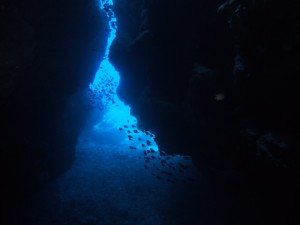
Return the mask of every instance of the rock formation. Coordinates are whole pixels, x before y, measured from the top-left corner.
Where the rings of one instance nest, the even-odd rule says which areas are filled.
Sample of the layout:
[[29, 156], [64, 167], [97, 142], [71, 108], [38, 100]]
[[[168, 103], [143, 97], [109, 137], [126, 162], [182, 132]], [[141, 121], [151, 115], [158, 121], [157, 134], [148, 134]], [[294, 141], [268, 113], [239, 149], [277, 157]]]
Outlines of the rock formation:
[[[0, 215], [5, 215], [7, 211], [15, 214], [23, 199], [28, 197], [35, 190], [63, 172], [70, 167], [73, 161], [77, 139], [84, 125], [86, 115], [84, 93], [97, 69], [104, 48], [98, 44], [105, 41], [105, 30], [100, 13], [93, 0], [59, 1], [44, 1], [32, 0], [26, 1], [12, 0], [0, 2], [0, 22], [1, 26], [0, 47], [0, 91], [1, 133], [0, 138], [1, 192], [4, 196], [1, 200], [1, 208], [5, 211]], [[18, 224], [15, 220], [10, 224]], [[9, 218], [16, 218], [16, 214]], [[6, 216], [0, 218], [5, 220]]]
[[[195, 164], [222, 185], [236, 192], [247, 190], [252, 199], [265, 199], [266, 204], [260, 204], [267, 209], [264, 216], [275, 222], [285, 223], [284, 218], [295, 214], [295, 203], [294, 198], [297, 187], [299, 166], [296, 160], [299, 156], [299, 110], [298, 103], [299, 68], [297, 64], [299, 60], [299, 19], [295, 1], [242, 1], [238, 0], [220, 1], [146, 1], [136, 1], [140, 12], [131, 27], [126, 26], [122, 27], [111, 54], [112, 59], [121, 73], [120, 97], [127, 103], [131, 105], [133, 114], [157, 135], [158, 145], [166, 151], [173, 151], [192, 155]], [[132, 10], [124, 6], [117, 16], [125, 20], [124, 15]], [[136, 20], [141, 21], [137, 27]]]

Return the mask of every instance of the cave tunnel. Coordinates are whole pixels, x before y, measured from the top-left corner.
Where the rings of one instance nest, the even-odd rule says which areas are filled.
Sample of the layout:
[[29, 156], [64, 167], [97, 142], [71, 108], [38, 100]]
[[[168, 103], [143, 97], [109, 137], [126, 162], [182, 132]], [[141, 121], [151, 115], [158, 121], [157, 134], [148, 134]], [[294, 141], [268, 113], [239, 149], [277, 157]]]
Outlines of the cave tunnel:
[[51, 0], [4, 0], [0, 5], [1, 32], [0, 41], [0, 90], [1, 122], [0, 157], [1, 173], [1, 224], [16, 225], [228, 225], [299, 224], [296, 195], [299, 189], [299, 117], [298, 100], [300, 35], [298, 11], [294, 0], [284, 3], [278, 0], [269, 1], [217, 0], [65, 0], [61, 1]]

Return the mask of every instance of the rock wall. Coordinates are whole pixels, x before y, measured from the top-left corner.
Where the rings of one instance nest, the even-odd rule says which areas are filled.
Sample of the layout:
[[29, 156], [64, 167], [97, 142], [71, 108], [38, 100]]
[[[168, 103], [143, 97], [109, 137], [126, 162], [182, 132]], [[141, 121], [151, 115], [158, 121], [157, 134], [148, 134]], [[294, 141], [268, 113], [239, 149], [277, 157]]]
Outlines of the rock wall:
[[[232, 35], [225, 19], [217, 14], [217, 10], [221, 1], [171, 1], [135, 1], [139, 10], [135, 15], [134, 21], [141, 21], [136, 29], [130, 28], [124, 31], [123, 24], [126, 20], [125, 15], [130, 14], [131, 10], [125, 7], [117, 15], [122, 22], [120, 31], [111, 53], [111, 59], [121, 72], [121, 85], [119, 89], [120, 98], [132, 106], [133, 113], [137, 116], [150, 128], [157, 134], [159, 144], [164, 148], [179, 151], [188, 152], [187, 148], [191, 148], [195, 144], [189, 144], [192, 140], [186, 139], [194, 134], [196, 129], [197, 136], [202, 136], [199, 132], [206, 129], [203, 125], [197, 128], [189, 128], [189, 124], [194, 124], [193, 119], [202, 120], [199, 114], [200, 108], [207, 114], [203, 121], [197, 121], [197, 123], [207, 122], [211, 109], [204, 109], [208, 107], [223, 107], [215, 101], [214, 95], [225, 91], [232, 68], [235, 51]], [[196, 81], [201, 78], [201, 73], [206, 73], [205, 78], [209, 85], [204, 84], [202, 88], [192, 86], [203, 84]], [[116, 1], [116, 7], [122, 7], [118, 3], [123, 1]], [[199, 104], [208, 104], [208, 106], [199, 106]], [[202, 98], [202, 102], [194, 98]], [[191, 93], [195, 91], [204, 93]], [[131, 25], [136, 26], [136, 22]], [[210, 99], [205, 99], [208, 95]]]
[[[102, 17], [94, 0], [57, 1], [51, 0], [40, 1], [36, 0], [23, 1], [15, 0], [4, 1], [0, 2], [0, 22], [1, 26], [0, 47], [0, 113], [1, 133], [0, 137], [1, 193], [6, 196], [1, 201], [1, 208], [11, 212], [16, 211], [20, 202], [32, 192], [69, 168], [73, 161], [77, 139], [84, 125], [86, 114], [85, 107], [86, 105], [84, 91], [92, 80], [97, 69], [105, 46], [105, 29]], [[99, 43], [103, 43], [102, 47]]]
[[299, 156], [299, 110], [298, 103], [299, 68], [296, 64], [299, 60], [299, 20], [296, 1], [243, 1], [239, 0], [219, 1], [196, 0], [184, 1], [144, 0], [146, 1], [134, 1], [139, 10], [125, 22], [125, 14], [132, 14], [132, 8], [126, 8], [123, 1], [116, 1], [118, 7], [123, 7], [116, 16], [122, 20], [122, 24], [130, 24], [136, 26], [136, 20], [140, 21], [139, 26], [126, 29], [123, 25], [111, 53], [111, 58], [121, 74], [120, 97], [132, 107], [132, 113], [145, 125], [157, 135], [158, 144], [163, 150], [192, 155], [196, 165], [222, 186], [248, 197], [259, 207], [266, 208], [264, 217], [277, 224], [285, 223], [285, 218], [295, 218], [295, 194], [298, 187], [299, 167], [297, 160]]

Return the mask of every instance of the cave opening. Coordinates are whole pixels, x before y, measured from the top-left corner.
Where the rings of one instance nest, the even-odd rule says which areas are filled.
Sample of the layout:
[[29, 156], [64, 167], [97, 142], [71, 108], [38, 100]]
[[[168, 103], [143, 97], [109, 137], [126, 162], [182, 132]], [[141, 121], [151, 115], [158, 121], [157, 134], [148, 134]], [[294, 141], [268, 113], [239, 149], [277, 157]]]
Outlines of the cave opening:
[[[38, 181], [43, 184], [43, 178], [48, 177], [47, 166], [57, 167], [61, 164], [65, 165], [65, 158], [69, 160], [69, 167], [59, 168], [53, 179], [45, 179], [48, 183], [25, 203], [25, 219], [18, 224], [43, 225], [64, 224], [94, 225], [105, 224], [177, 225], [222, 224], [266, 224], [260, 218], [265, 217], [264, 206], [256, 207], [259, 196], [254, 190], [246, 191], [256, 185], [260, 187], [262, 179], [254, 178], [255, 184], [250, 184], [242, 171], [230, 164], [224, 156], [242, 154], [237, 166], [247, 167], [244, 152], [240, 148], [233, 150], [231, 142], [244, 142], [235, 132], [230, 132], [233, 125], [224, 115], [232, 102], [226, 102], [230, 97], [230, 86], [224, 89], [222, 74], [216, 73], [214, 66], [224, 66], [231, 58], [220, 63], [214, 53], [228, 54], [216, 47], [211, 53], [211, 45], [207, 39], [213, 36], [215, 41], [219, 41], [218, 35], [212, 35], [209, 30], [216, 24], [205, 24], [215, 20], [213, 15], [204, 20], [206, 10], [202, 1], [176, 2], [172, 5], [168, 1], [138, 0], [95, 0], [106, 26], [105, 43], [99, 55], [102, 59], [93, 81], [86, 85], [89, 107], [80, 111], [88, 118], [84, 128], [77, 128], [78, 135], [74, 133], [75, 144], [68, 143], [55, 151], [48, 149], [34, 158], [31, 150], [28, 154], [33, 170], [39, 171]], [[118, 58], [110, 59], [110, 51], [118, 32], [118, 16], [114, 12], [121, 11], [123, 6], [129, 6], [122, 14], [123, 18], [122, 24], [123, 28], [136, 18], [127, 11], [132, 6], [137, 14], [141, 13], [143, 18], [133, 26], [140, 33], [132, 39], [130, 53], [126, 52]], [[255, 144], [266, 148], [266, 143], [276, 143], [276, 138], [269, 134], [255, 140], [256, 135], [255, 130], [248, 128], [242, 135], [253, 138]], [[77, 94], [68, 108], [61, 116], [72, 124], [76, 124], [76, 118], [70, 115], [82, 105]], [[156, 97], [134, 109], [131, 103], [145, 93]], [[156, 142], [156, 135], [165, 135], [164, 139], [179, 147], [173, 151]], [[52, 131], [63, 139], [74, 127], [60, 125], [67, 128], [58, 132]], [[199, 35], [187, 34], [188, 27], [198, 27]], [[127, 80], [121, 91], [117, 88], [123, 81], [121, 75], [124, 71]], [[113, 54], [118, 54], [124, 50], [122, 45], [115, 45]], [[131, 89], [134, 94], [130, 93], [123, 99], [130, 100], [127, 106], [122, 100], [126, 91]], [[140, 2], [151, 5], [140, 12]], [[212, 63], [201, 62], [200, 58], [207, 58], [207, 52]], [[128, 74], [132, 71], [144, 71], [141, 76]], [[203, 46], [199, 47], [192, 45], [201, 41], [205, 44], [203, 57]], [[147, 79], [152, 87], [142, 87], [137, 91], [137, 86], [149, 85]], [[148, 60], [152, 61], [147, 68], [143, 63]], [[151, 124], [156, 118], [161, 118], [157, 124]], [[146, 56], [135, 64], [135, 60], [142, 56]], [[48, 165], [44, 165], [42, 159], [47, 158]], [[207, 140], [209, 145], [198, 145]], [[40, 153], [42, 142], [35, 153]], [[124, 22], [124, 16], [133, 17]], [[184, 65], [175, 65], [180, 63], [184, 57]], [[189, 18], [199, 20], [195, 24]], [[147, 127], [155, 127], [155, 133]], [[120, 64], [115, 68], [115, 59]], [[188, 96], [188, 101], [179, 106]], [[71, 150], [76, 143], [76, 152]], [[183, 122], [189, 122], [188, 126], [183, 126]], [[232, 63], [224, 69], [231, 69]], [[67, 149], [66, 157], [61, 156]], [[198, 9], [203, 15], [198, 17]], [[261, 156], [267, 151], [260, 151]], [[266, 193], [270, 186], [265, 186]], [[153, 27], [150, 32], [147, 26]], [[181, 56], [186, 52], [188, 57]], [[242, 65], [236, 69], [244, 69]], [[134, 84], [135, 78], [140, 80]], [[197, 54], [193, 56], [194, 48]], [[119, 65], [123, 70], [118, 71]], [[202, 22], [207, 29], [203, 29]], [[284, 145], [278, 142], [279, 147]], [[125, 58], [130, 55], [130, 60]]]
[[299, 111], [297, 106], [299, 77], [299, 24], [296, 0], [284, 4], [280, 1], [206, 0], [89, 0], [39, 1], [5, 0], [0, 3], [1, 46], [0, 85], [1, 125], [0, 146], [2, 209], [0, 224], [25, 225], [60, 225], [67, 224], [94, 225], [137, 224], [141, 225], [258, 224], [298, 224], [297, 195], [299, 180]]
[[[104, 0], [99, 3], [100, 9], [107, 15], [108, 32], [105, 52], [94, 80], [88, 87], [88, 96], [90, 100], [89, 117], [85, 127], [78, 139], [75, 161], [69, 170], [53, 183], [55, 191], [46, 189], [46, 196], [38, 198], [30, 210], [40, 207], [42, 201], [48, 202], [45, 211], [50, 211], [47, 207], [58, 204], [60, 209], [51, 209], [52, 215], [42, 215], [48, 219], [42, 224], [64, 224], [69, 220], [69, 224], [181, 224], [185, 221], [191, 222], [197, 218], [198, 214], [195, 206], [200, 199], [206, 199], [211, 193], [208, 182], [202, 177], [194, 167], [190, 156], [174, 154], [170, 155], [159, 148], [155, 141], [155, 135], [136, 119], [131, 113], [130, 107], [122, 102], [117, 95], [117, 90], [120, 79], [119, 73], [110, 62], [109, 57], [110, 48], [116, 35], [117, 21], [113, 11], [113, 0]], [[216, 211], [212, 195], [210, 207], [212, 211]], [[175, 216], [177, 210], [186, 212]], [[34, 224], [33, 218], [29, 218], [30, 224]], [[204, 191], [196, 193], [199, 188]], [[34, 219], [40, 216], [35, 214]], [[201, 208], [205, 207], [201, 202]]]
[[80, 149], [92, 148], [102, 154], [111, 155], [120, 151], [139, 160], [143, 169], [149, 170], [151, 175], [158, 180], [164, 180], [173, 184], [178, 182], [191, 183], [197, 179], [196, 171], [193, 165], [191, 157], [187, 155], [169, 154], [158, 147], [155, 134], [149, 130], [132, 115], [130, 106], [121, 101], [117, 93], [120, 80], [120, 74], [111, 63], [109, 58], [111, 45], [112, 45], [117, 33], [117, 19], [114, 13], [114, 2], [111, 0], [99, 1], [99, 8], [105, 14], [108, 27], [107, 41], [103, 58], [93, 81], [89, 86], [88, 92], [89, 102], [91, 112], [85, 129], [79, 138], [77, 149], [80, 154]]
[[[150, 147], [157, 152], [158, 148], [155, 142], [155, 135], [150, 132], [145, 130], [143, 127], [139, 129], [137, 120], [131, 113], [130, 107], [120, 100], [117, 94], [117, 90], [120, 80], [120, 74], [111, 63], [109, 59], [110, 49], [113, 42], [116, 37], [117, 29], [117, 20], [113, 9], [114, 5], [112, 0], [108, 1], [99, 1], [99, 9], [105, 14], [108, 26], [108, 32], [106, 45], [104, 55], [94, 79], [94, 80], [89, 86], [88, 93], [91, 109], [95, 110], [91, 117], [91, 123], [95, 122], [94, 129], [100, 133], [106, 130], [123, 131], [125, 139], [129, 139], [131, 141], [135, 141], [132, 139], [146, 139], [152, 143]], [[107, 136], [119, 136], [121, 135], [111, 134]]]

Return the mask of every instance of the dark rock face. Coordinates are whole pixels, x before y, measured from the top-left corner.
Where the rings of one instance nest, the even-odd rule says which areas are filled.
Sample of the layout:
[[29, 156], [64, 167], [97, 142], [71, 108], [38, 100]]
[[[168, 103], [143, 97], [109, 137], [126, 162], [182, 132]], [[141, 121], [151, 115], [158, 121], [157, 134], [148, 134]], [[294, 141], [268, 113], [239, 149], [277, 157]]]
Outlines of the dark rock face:
[[7, 196], [8, 202], [1, 200], [3, 204], [10, 204], [14, 207], [30, 192], [69, 168], [73, 160], [77, 138], [84, 124], [86, 113], [84, 109], [85, 101], [83, 91], [87, 88], [88, 84], [92, 79], [98, 66], [103, 48], [98, 43], [104, 43], [105, 32], [99, 11], [94, 0], [58, 1], [41, 1], [35, 0], [23, 1], [13, 0], [11, 1], [1, 1], [0, 8], [1, 39], [0, 44], [0, 75], [1, 139], [0, 143], [1, 155], [1, 193]]
[[[121, 73], [120, 97], [132, 107], [132, 112], [139, 120], [156, 133], [159, 146], [167, 151], [173, 151], [192, 155], [195, 163], [222, 184], [230, 188], [248, 190], [255, 201], [261, 197], [268, 203], [260, 205], [267, 208], [264, 217], [268, 217], [275, 223], [285, 223], [283, 219], [295, 214], [295, 193], [298, 187], [299, 129], [299, 108], [297, 104], [299, 97], [298, 87], [299, 83], [299, 20], [296, 1], [242, 1], [238, 0], [222, 1], [161, 1], [146, 1], [129, 1], [136, 6], [128, 8], [124, 1], [116, 1], [116, 7], [123, 7], [116, 16], [122, 20], [120, 32], [111, 52], [111, 59]], [[129, 18], [124, 17], [125, 13], [136, 15]], [[140, 9], [133, 14], [134, 8]], [[288, 208], [281, 207], [288, 204]]]
[[[185, 108], [187, 91], [189, 85], [189, 81], [193, 73], [194, 67], [205, 63], [207, 67], [221, 68], [226, 71], [231, 68], [232, 62], [233, 48], [230, 44], [230, 33], [226, 26], [226, 22], [218, 17], [216, 11], [219, 1], [212, 2], [182, 1], [143, 1], [143, 4], [139, 7], [141, 14], [134, 20], [140, 20], [139, 33], [131, 32], [127, 32], [125, 38], [121, 33], [117, 41], [111, 54], [111, 58], [124, 74], [121, 78], [121, 86], [119, 90], [120, 96], [133, 107], [133, 113], [142, 119], [144, 123], [155, 131], [161, 139], [160, 145], [169, 148], [178, 150], [186, 146], [186, 140], [182, 140], [181, 146], [178, 142], [172, 145], [175, 133], [179, 141], [184, 121], [182, 121]], [[120, 12], [118, 18], [126, 20]], [[175, 131], [174, 135], [170, 134], [171, 130]], [[174, 126], [178, 126], [177, 129], [173, 129]]]
[[[124, 32], [122, 26], [124, 22], [127, 8], [122, 8], [117, 15], [122, 22], [120, 32], [111, 52], [111, 59], [121, 71], [121, 86], [119, 90], [120, 97], [132, 106], [133, 114], [137, 116], [149, 127], [157, 133], [159, 145], [165, 148], [187, 153], [186, 148], [193, 152], [194, 144], [191, 135], [207, 129], [200, 126], [202, 122], [209, 123], [207, 120], [210, 115], [213, 120], [216, 115], [211, 115], [211, 109], [205, 111], [205, 108], [212, 106], [215, 111], [222, 110], [226, 105], [215, 101], [214, 96], [229, 90], [226, 86], [229, 74], [232, 70], [234, 50], [232, 35], [225, 20], [217, 14], [217, 9], [221, 1], [171, 1], [136, 1], [136, 8], [140, 9], [133, 21], [141, 21], [137, 29], [130, 28]], [[202, 120], [200, 113], [208, 114]], [[117, 1], [116, 7], [123, 6]], [[197, 138], [203, 136], [198, 133]], [[200, 89], [197, 85], [203, 85]], [[199, 124], [195, 124], [195, 118]], [[136, 22], [131, 25], [136, 26]], [[200, 81], [203, 78], [205, 82]]]

